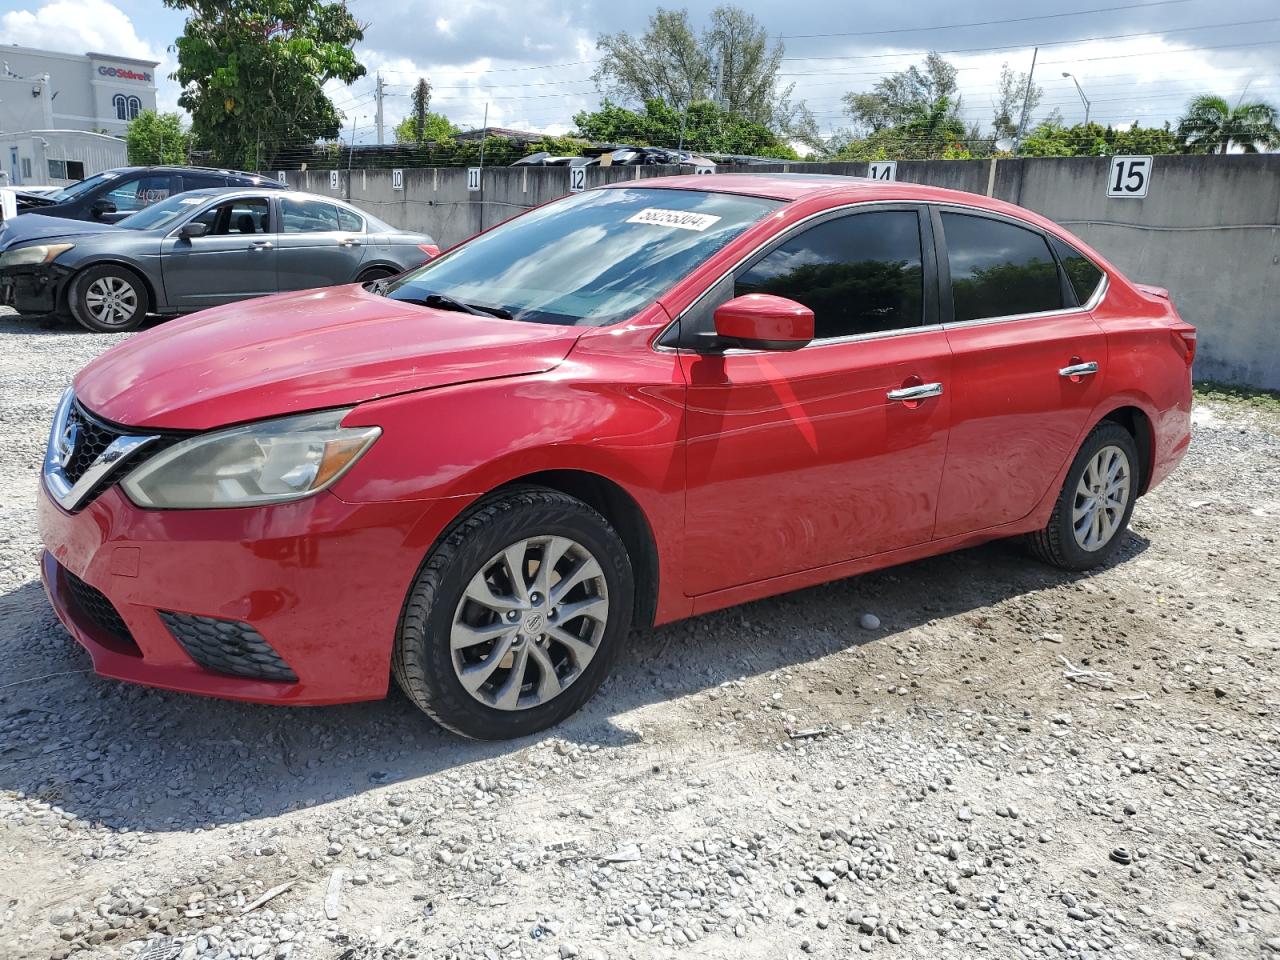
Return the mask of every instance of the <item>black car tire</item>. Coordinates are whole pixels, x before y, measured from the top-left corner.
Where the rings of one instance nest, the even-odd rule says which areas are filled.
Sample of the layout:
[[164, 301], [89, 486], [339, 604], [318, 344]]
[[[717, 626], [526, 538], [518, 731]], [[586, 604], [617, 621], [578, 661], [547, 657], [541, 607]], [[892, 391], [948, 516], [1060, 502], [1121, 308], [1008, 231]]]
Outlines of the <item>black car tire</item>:
[[[135, 330], [143, 323], [151, 307], [150, 298], [146, 285], [138, 274], [129, 268], [114, 264], [104, 264], [87, 268], [74, 276], [68, 289], [67, 304], [74, 319], [86, 328], [94, 332], [117, 333]], [[113, 303], [118, 303], [121, 311], [118, 318], [104, 319], [101, 299], [104, 295], [117, 298]]]
[[397, 271], [387, 267], [373, 267], [366, 270], [359, 275], [356, 282], [361, 283], [368, 283], [379, 280], [388, 278], [396, 275]]
[[[1124, 540], [1130, 518], [1138, 495], [1141, 478], [1141, 469], [1137, 446], [1130, 432], [1116, 422], [1103, 421], [1087, 436], [1070, 467], [1046, 528], [1028, 536], [1028, 542], [1033, 554], [1043, 561], [1065, 570], [1078, 571], [1089, 569], [1105, 563]], [[1073, 520], [1079, 486], [1091, 462], [1108, 448], [1116, 448], [1125, 456], [1128, 481], [1127, 497], [1116, 527], [1106, 542], [1095, 549], [1088, 550], [1078, 542]]]
[[[616, 660], [631, 625], [634, 592], [631, 563], [623, 543], [605, 518], [585, 503], [560, 492], [540, 487], [519, 487], [484, 500], [443, 535], [418, 572], [402, 613], [392, 659], [393, 676], [409, 698], [440, 725], [458, 734], [478, 740], [499, 740], [529, 735], [556, 724], [578, 710], [595, 693]], [[500, 709], [482, 702], [465, 688], [456, 671], [451, 641], [455, 618], [470, 582], [498, 553], [519, 542], [538, 537], [565, 537], [584, 547], [600, 566], [607, 591], [607, 619], [593, 655], [575, 679], [545, 703], [518, 709]]]

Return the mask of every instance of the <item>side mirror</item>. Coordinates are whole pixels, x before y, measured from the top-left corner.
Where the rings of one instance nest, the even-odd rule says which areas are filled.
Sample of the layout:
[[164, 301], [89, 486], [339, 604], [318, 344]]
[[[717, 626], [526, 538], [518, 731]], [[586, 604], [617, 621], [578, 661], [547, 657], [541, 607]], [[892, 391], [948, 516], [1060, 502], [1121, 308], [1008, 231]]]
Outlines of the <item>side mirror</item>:
[[117, 212], [117, 206], [113, 201], [105, 199], [99, 199], [93, 203], [90, 209], [92, 215], [99, 218], [107, 214], [113, 214]]
[[727, 341], [729, 345], [753, 349], [782, 351], [797, 350], [811, 342], [814, 336], [814, 314], [811, 309], [795, 301], [770, 294], [747, 294], [733, 299], [717, 308], [714, 313], [715, 334], [721, 341]]
[[179, 236], [184, 239], [189, 239], [204, 236], [208, 233], [208, 225], [202, 222], [188, 222], [181, 227], [179, 231]]

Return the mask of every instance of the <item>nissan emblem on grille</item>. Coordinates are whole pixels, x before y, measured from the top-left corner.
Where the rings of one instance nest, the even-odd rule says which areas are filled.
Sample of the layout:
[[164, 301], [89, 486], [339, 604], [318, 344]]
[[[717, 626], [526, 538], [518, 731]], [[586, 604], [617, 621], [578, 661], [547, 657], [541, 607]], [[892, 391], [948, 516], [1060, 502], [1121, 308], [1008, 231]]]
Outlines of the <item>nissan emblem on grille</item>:
[[64, 470], [69, 467], [75, 455], [80, 435], [80, 429], [77, 421], [69, 421], [59, 439], [59, 464]]

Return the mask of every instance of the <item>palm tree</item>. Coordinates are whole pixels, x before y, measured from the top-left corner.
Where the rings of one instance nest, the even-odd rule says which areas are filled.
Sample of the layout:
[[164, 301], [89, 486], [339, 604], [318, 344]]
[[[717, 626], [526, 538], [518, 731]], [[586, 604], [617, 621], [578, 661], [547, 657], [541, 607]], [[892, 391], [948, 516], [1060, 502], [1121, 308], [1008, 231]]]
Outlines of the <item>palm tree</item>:
[[1259, 153], [1259, 146], [1265, 149], [1280, 145], [1280, 130], [1277, 126], [1278, 109], [1264, 102], [1238, 103], [1233, 109], [1223, 97], [1207, 94], [1193, 99], [1179, 125], [1178, 134], [1188, 152], [1197, 152], [1226, 154], [1231, 144], [1235, 143], [1246, 153]]

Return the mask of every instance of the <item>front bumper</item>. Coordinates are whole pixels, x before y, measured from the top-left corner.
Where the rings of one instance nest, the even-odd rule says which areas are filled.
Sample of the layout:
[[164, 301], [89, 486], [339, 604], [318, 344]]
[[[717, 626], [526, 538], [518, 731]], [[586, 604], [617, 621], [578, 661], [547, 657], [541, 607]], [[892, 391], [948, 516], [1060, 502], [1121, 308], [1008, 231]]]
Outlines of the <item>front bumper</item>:
[[46, 314], [55, 312], [62, 301], [62, 291], [70, 272], [55, 265], [33, 265], [18, 267], [11, 267], [0, 270], [0, 306], [14, 307], [19, 313], [32, 314]]
[[[419, 538], [436, 525], [432, 502], [349, 504], [327, 492], [299, 502], [259, 508], [182, 511], [141, 510], [113, 486], [74, 515], [55, 504], [41, 485], [37, 518], [45, 547], [40, 569], [49, 599], [62, 622], [92, 657], [95, 671], [103, 676], [172, 690], [247, 701], [289, 704], [324, 704], [383, 698], [388, 690], [391, 651], [403, 602], [426, 548]], [[288, 669], [262, 672], [282, 679], [251, 678], [221, 672], [225, 652], [182, 645], [176, 622], [215, 617], [257, 636]]]

